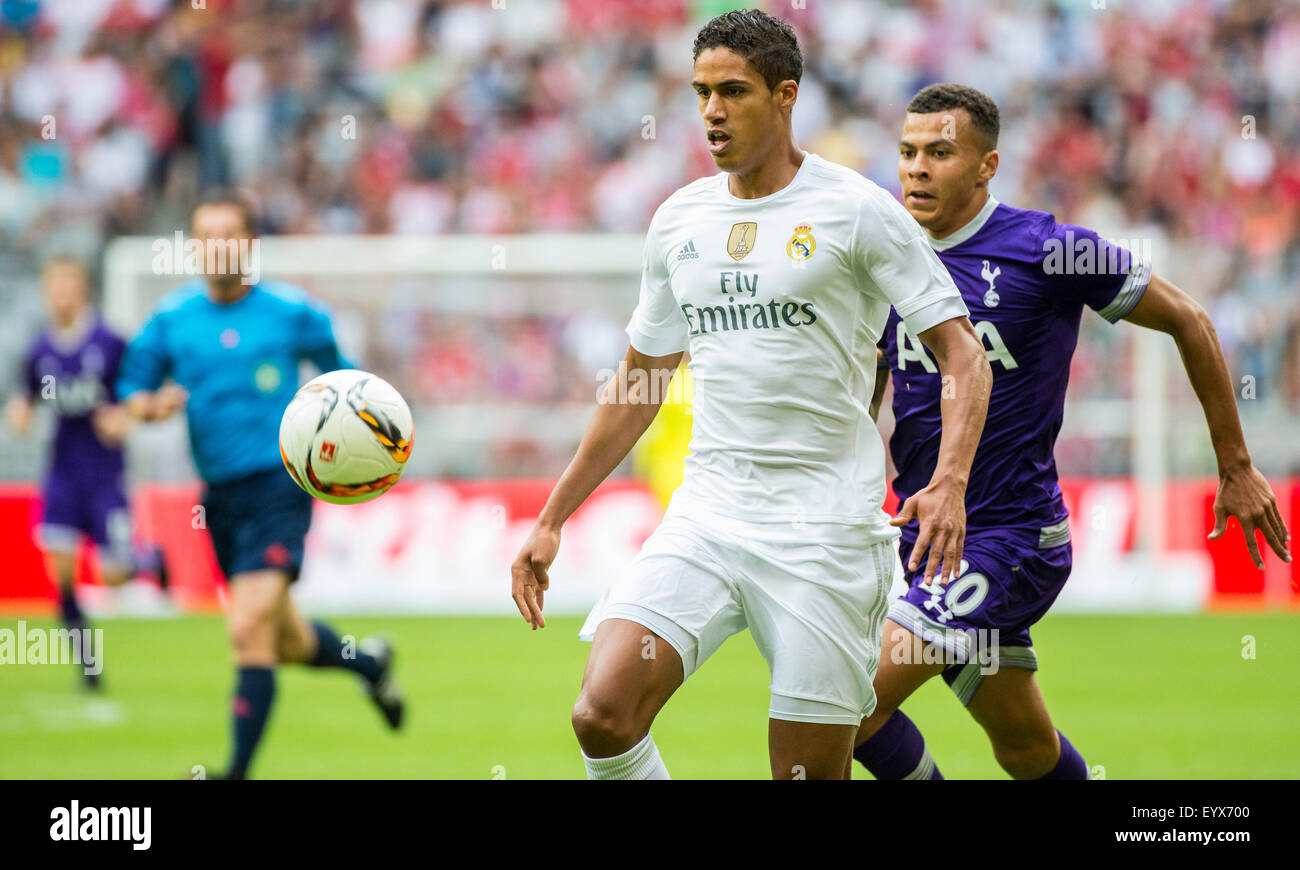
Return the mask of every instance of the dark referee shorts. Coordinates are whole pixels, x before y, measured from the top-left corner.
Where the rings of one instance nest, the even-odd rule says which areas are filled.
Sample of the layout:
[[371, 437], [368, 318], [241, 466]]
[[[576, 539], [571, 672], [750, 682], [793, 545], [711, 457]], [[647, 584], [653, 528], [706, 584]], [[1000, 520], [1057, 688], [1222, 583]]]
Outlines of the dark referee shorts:
[[295, 484], [283, 468], [277, 467], [233, 480], [207, 485], [203, 497], [205, 519], [219, 565], [226, 579], [245, 572], [271, 569], [285, 572], [293, 583], [298, 577], [303, 559], [303, 542], [310, 525], [313, 499]]

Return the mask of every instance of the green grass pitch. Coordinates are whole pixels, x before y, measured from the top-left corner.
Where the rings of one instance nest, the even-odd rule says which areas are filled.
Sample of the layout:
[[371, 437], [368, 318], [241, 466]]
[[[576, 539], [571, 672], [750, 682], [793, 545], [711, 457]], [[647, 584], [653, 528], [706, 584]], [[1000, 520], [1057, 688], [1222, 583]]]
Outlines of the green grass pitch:
[[[584, 773], [568, 720], [588, 648], [576, 639], [579, 619], [556, 619], [534, 634], [518, 619], [340, 617], [329, 620], [341, 634], [386, 633], [398, 644], [398, 677], [408, 696], [408, 727], [389, 734], [350, 674], [294, 667], [280, 671], [275, 709], [253, 771], [258, 778], [577, 778]], [[1056, 723], [1105, 778], [1300, 778], [1300, 731], [1294, 726], [1300, 698], [1300, 613], [1260, 613], [1183, 616], [1050, 616], [1034, 631], [1043, 691]], [[97, 697], [81, 691], [72, 666], [0, 664], [0, 778], [186, 778], [197, 764], [218, 772], [225, 761], [232, 673], [222, 620], [213, 616], [160, 621], [103, 621], [106, 690]], [[767, 671], [748, 635], [731, 639], [670, 702], [653, 731], [674, 778], [766, 778]], [[942, 771], [950, 778], [1002, 778], [982, 734], [941, 682], [934, 679], [903, 708], [919, 724]], [[5, 617], [0, 628], [16, 628], [16, 618]], [[1255, 658], [1242, 656], [1252, 636]]]

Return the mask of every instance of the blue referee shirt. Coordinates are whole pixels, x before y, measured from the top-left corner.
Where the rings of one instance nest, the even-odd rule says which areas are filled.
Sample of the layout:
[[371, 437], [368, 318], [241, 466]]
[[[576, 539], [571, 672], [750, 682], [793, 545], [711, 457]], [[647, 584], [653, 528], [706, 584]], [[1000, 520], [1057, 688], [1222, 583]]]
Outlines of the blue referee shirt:
[[299, 362], [307, 359], [322, 371], [355, 367], [338, 351], [328, 310], [296, 286], [276, 281], [260, 281], [235, 303], [218, 304], [209, 297], [206, 282], [198, 278], [163, 297], [138, 335], [128, 345], [118, 374], [117, 393], [124, 400], [136, 392], [157, 390], [168, 376], [190, 393], [186, 409], [191, 448], [199, 475], [206, 483], [221, 483], [281, 466], [277, 434], [282, 414], [299, 386]]

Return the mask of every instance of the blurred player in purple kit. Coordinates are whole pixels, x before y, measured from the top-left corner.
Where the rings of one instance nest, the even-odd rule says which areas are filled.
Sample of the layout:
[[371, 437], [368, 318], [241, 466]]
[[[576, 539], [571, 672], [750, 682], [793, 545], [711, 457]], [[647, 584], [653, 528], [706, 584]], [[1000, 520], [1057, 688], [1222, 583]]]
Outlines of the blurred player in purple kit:
[[[124, 410], [115, 401], [113, 388], [125, 343], [101, 322], [88, 300], [88, 276], [84, 265], [74, 258], [54, 257], [45, 263], [41, 278], [51, 322], [30, 348], [24, 363], [22, 393], [12, 397], [7, 407], [10, 425], [22, 435], [29, 430], [36, 400], [48, 402], [59, 417], [49, 465], [43, 484], [43, 509], [37, 540], [45, 555], [49, 572], [58, 584], [62, 617], [68, 629], [85, 629], [85, 622], [75, 592], [78, 547], [84, 535], [97, 545], [99, 574], [107, 586], [121, 586], [133, 573], [154, 573], [165, 588], [165, 571], [160, 552], [154, 547], [133, 548], [131, 520], [125, 488], [122, 443], [130, 423]], [[97, 686], [98, 675], [86, 674], [87, 683]]]
[[[1172, 335], [1208, 423], [1220, 473], [1212, 539], [1223, 535], [1230, 515], [1240, 519], [1252, 559], [1262, 568], [1255, 531], [1287, 562], [1289, 537], [1268, 482], [1252, 464], [1240, 427], [1231, 381], [1213, 326], [1202, 307], [1169, 282], [1151, 274], [1150, 263], [1086, 229], [1058, 223], [1051, 214], [999, 204], [987, 189], [998, 168], [999, 109], [985, 94], [958, 84], [927, 86], [911, 100], [900, 140], [899, 175], [906, 208], [921, 226], [960, 290], [995, 375], [986, 423], [965, 494], [968, 521], [962, 561], [951, 582], [927, 584], [919, 571], [916, 521], [904, 525], [900, 551], [910, 588], [891, 605], [874, 686], [879, 705], [861, 724], [854, 756], [879, 779], [942, 778], [917, 728], [898, 708], [924, 682], [939, 673], [987, 733], [999, 764], [1015, 779], [1086, 779], [1089, 771], [1080, 753], [1054, 727], [1034, 677], [1037, 661], [1028, 631], [1050, 608], [1071, 572], [1071, 541], [1053, 456], [1082, 310], [1089, 306], [1112, 324], [1122, 319]], [[895, 312], [886, 326], [872, 412], [882, 398], [888, 371], [892, 376], [896, 428], [889, 445], [898, 471], [893, 488], [903, 502], [925, 485], [935, 466], [940, 438], [940, 398], [946, 388], [933, 360]], [[925, 643], [943, 647], [942, 664], [924, 654]]]

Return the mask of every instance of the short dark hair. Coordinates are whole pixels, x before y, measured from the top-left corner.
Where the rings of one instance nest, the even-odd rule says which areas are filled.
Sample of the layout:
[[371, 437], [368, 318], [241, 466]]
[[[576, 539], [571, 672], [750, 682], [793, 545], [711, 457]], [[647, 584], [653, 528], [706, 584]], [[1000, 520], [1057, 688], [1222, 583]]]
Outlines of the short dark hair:
[[1000, 129], [1000, 115], [996, 102], [980, 91], [971, 87], [954, 83], [937, 83], [925, 87], [912, 98], [907, 107], [907, 112], [924, 114], [960, 108], [967, 111], [974, 127], [987, 137], [991, 148], [996, 148]]
[[730, 49], [745, 58], [763, 78], [770, 90], [774, 90], [779, 83], [786, 80], [800, 81], [802, 73], [802, 56], [794, 30], [787, 22], [756, 9], [730, 11], [718, 16], [706, 23], [698, 33], [693, 45], [693, 59], [697, 59], [703, 50], [719, 47]]
[[233, 188], [220, 187], [208, 190], [203, 193], [195, 203], [191, 211], [191, 224], [194, 215], [200, 207], [212, 205], [228, 205], [233, 206], [239, 210], [245, 226], [250, 233], [257, 233], [257, 219], [255, 210], [248, 199], [239, 191]]

